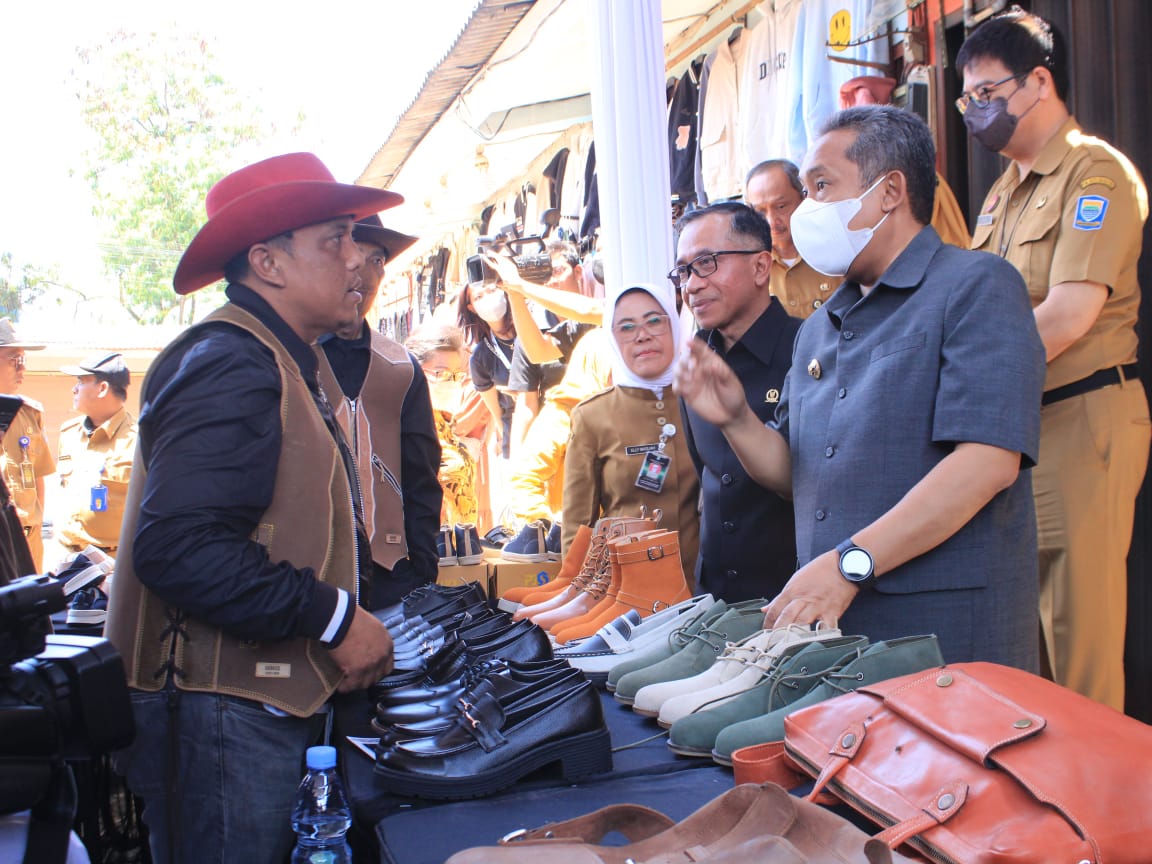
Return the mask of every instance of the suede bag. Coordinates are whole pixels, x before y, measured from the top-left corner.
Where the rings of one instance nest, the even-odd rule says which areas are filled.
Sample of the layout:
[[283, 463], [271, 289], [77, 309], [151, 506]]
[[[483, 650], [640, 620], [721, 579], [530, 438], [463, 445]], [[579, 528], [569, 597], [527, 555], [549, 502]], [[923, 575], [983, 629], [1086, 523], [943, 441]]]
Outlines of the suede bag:
[[816, 779], [812, 796], [828, 791], [885, 828], [875, 839], [894, 849], [905, 842], [934, 861], [968, 864], [1063, 862], [1070, 864], [1135, 864], [1152, 860], [1152, 770], [1152, 728], [1040, 677], [1005, 666], [978, 662], [952, 665], [880, 682], [797, 712], [785, 719], [785, 748], [789, 758]]

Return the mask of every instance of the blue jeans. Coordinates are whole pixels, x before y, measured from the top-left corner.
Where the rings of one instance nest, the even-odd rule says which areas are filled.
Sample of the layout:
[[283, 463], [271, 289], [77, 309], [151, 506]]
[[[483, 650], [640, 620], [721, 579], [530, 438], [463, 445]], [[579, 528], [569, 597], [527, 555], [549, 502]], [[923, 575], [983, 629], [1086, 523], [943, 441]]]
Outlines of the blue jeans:
[[[226, 864], [233, 862], [283, 864], [292, 848], [291, 809], [303, 773], [305, 748], [318, 742], [323, 732], [324, 715], [307, 718], [281, 717], [269, 713], [259, 703], [228, 696], [181, 692], [173, 723], [178, 734], [174, 788], [169, 788], [167, 761], [171, 751], [166, 693], [131, 692], [137, 731], [133, 744], [114, 755], [114, 765], [144, 802], [143, 819], [148, 828], [154, 864]], [[175, 805], [174, 858], [169, 858], [168, 809]]]

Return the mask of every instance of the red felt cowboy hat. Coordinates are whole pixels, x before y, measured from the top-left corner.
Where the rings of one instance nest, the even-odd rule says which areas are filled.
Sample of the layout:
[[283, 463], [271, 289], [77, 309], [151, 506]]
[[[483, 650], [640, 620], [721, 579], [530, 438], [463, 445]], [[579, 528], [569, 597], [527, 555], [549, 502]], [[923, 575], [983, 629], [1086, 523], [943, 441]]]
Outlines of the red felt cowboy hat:
[[180, 260], [173, 281], [177, 294], [191, 293], [222, 278], [225, 265], [236, 255], [255, 244], [289, 231], [342, 216], [358, 219], [402, 203], [404, 198], [396, 193], [369, 187], [337, 183], [331, 173], [314, 154], [294, 153], [271, 158], [243, 168], [223, 178], [210, 189], [206, 198], [208, 221], [193, 239]]

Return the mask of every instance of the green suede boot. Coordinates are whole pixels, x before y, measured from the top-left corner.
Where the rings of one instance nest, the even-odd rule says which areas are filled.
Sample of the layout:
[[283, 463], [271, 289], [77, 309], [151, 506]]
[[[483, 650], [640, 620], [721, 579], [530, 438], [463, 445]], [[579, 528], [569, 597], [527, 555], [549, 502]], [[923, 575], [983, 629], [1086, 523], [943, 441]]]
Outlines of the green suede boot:
[[759, 598], [733, 604], [717, 619], [703, 627], [682, 650], [653, 665], [630, 672], [617, 679], [614, 697], [624, 704], [631, 705], [640, 688], [649, 684], [694, 676], [710, 667], [727, 643], [740, 641], [763, 628], [763, 606], [768, 603], [765, 599]]
[[705, 706], [696, 712], [676, 720], [671, 726], [668, 745], [673, 752], [687, 756], [711, 758], [718, 734], [725, 728], [745, 720], [762, 716], [774, 710], [791, 704], [821, 682], [822, 676], [833, 670], [846, 653], [867, 647], [868, 641], [864, 636], [843, 636], [794, 646], [795, 650], [779, 658], [777, 664], [768, 671], [764, 680], [751, 689], [712, 707]]
[[616, 683], [623, 675], [636, 670], [645, 668], [668, 658], [695, 640], [694, 636], [700, 632], [702, 628], [719, 619], [729, 608], [725, 601], [717, 600], [709, 607], [694, 616], [670, 636], [668, 640], [638, 653], [637, 656], [624, 660], [612, 667], [608, 674], [606, 688], [610, 693], [615, 691]]
[[921, 635], [877, 642], [864, 649], [858, 648], [848, 653], [836, 665], [840, 667], [829, 672], [807, 693], [792, 703], [762, 716], [742, 721], [727, 727], [718, 734], [712, 756], [718, 764], [730, 766], [732, 753], [740, 748], [784, 739], [784, 718], [790, 713], [851, 691], [862, 686], [944, 665], [936, 635]]

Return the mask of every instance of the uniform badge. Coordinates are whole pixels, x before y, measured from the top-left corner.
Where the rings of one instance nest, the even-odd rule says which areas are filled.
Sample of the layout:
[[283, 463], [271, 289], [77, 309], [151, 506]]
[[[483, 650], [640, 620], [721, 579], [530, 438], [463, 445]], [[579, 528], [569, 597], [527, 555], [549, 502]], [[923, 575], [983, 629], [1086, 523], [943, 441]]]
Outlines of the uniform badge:
[[984, 208], [984, 212], [988, 213], [995, 209], [1000, 200], [1000, 194], [995, 194], [989, 199]]
[[767, 391], [765, 397], [765, 403], [778, 403], [780, 398], [780, 394], [778, 389], [772, 388]]
[[817, 359], [813, 358], [807, 366], [807, 370], [811, 377], [815, 379], [820, 379], [822, 372], [821, 367]]
[[1082, 190], [1095, 184], [1103, 185], [1110, 189], [1115, 189], [1116, 185], [1114, 181], [1110, 178], [1105, 176], [1093, 176], [1084, 179], [1079, 185]]
[[1074, 222], [1074, 229], [1085, 231], [1092, 231], [1101, 229], [1108, 208], [1109, 200], [1100, 196], [1081, 196], [1077, 201]]
[[985, 213], [978, 216], [976, 223], [978, 227], [992, 226], [995, 222], [995, 218], [993, 214], [989, 213]]

